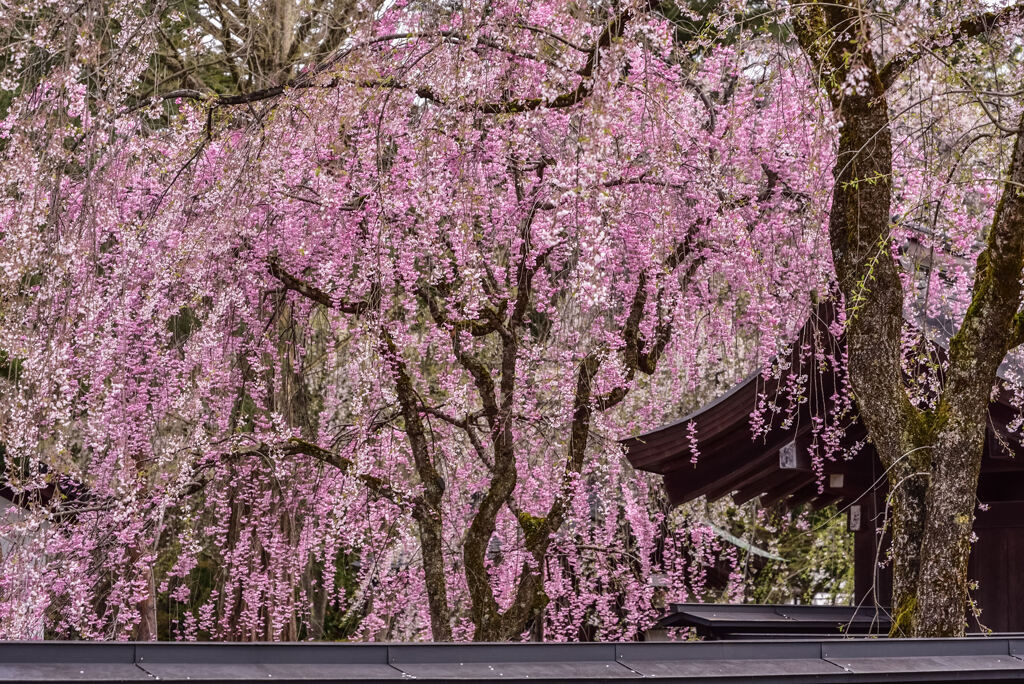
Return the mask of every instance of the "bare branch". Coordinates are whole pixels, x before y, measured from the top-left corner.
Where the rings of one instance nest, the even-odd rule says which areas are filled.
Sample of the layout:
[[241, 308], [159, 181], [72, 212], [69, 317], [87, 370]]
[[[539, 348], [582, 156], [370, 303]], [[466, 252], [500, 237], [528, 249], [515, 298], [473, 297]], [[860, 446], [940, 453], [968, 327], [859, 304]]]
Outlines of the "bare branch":
[[[293, 291], [310, 300], [325, 306], [348, 314], [359, 315], [377, 305], [372, 301], [347, 302], [333, 299], [328, 293], [286, 272], [281, 266], [278, 258], [274, 256], [268, 259], [268, 266], [271, 275], [282, 283], [286, 289]], [[379, 299], [378, 293], [370, 299]]]
[[[256, 456], [266, 457], [273, 453], [278, 453], [289, 456], [305, 455], [331, 466], [343, 473], [347, 474], [354, 464], [351, 460], [337, 453], [298, 438], [293, 437], [282, 443], [273, 445], [261, 443], [255, 448], [231, 452], [237, 457]], [[380, 498], [385, 498], [396, 504], [413, 506], [417, 505], [417, 500], [397, 491], [383, 479], [366, 474], [355, 474], [355, 478], [367, 487], [369, 491]]]
[[[610, 21], [605, 27], [594, 46], [590, 49], [586, 63], [577, 73], [580, 78], [580, 83], [575, 89], [558, 95], [553, 98], [535, 98], [513, 99], [496, 102], [459, 105], [454, 107], [460, 111], [475, 112], [486, 114], [506, 114], [526, 112], [544, 108], [554, 109], [571, 107], [587, 98], [592, 92], [592, 79], [599, 61], [601, 51], [608, 48], [614, 40], [621, 36], [626, 25], [631, 16], [629, 12], [625, 12]], [[431, 89], [426, 87], [413, 87], [393, 79], [387, 79], [380, 81], [363, 83], [369, 87], [393, 88], [412, 91], [421, 98], [442, 106], [450, 106]]]

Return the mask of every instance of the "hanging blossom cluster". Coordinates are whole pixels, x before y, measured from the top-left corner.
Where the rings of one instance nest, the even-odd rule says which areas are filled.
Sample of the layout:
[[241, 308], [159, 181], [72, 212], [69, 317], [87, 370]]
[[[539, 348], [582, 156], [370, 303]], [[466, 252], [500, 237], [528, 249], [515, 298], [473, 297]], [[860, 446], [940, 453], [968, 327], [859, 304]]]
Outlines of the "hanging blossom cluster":
[[[59, 73], [16, 99], [3, 125], [0, 261], [4, 275], [0, 345], [8, 371], [1, 417], [7, 484], [33, 504], [0, 522], [8, 546], [0, 563], [0, 635], [122, 637], [281, 639], [329, 636], [352, 638], [634, 638], [658, 617], [657, 572], [681, 580], [692, 597], [710, 592], [699, 568], [737, 556], [702, 528], [667, 526], [645, 482], [625, 466], [614, 439], [667, 418], [738, 340], [763, 340], [762, 359], [804, 318], [810, 292], [826, 287], [830, 268], [823, 230], [830, 130], [818, 127], [805, 73], [752, 66], [760, 48], [718, 47], [696, 63], [680, 58], [669, 23], [642, 5], [580, 9], [552, 0], [538, 3], [470, 2], [454, 10], [397, 2], [354, 31], [345, 49], [282, 92], [253, 95], [244, 106], [180, 97], [165, 122], [162, 109], [93, 100], [95, 94]], [[61, 123], [45, 137], [24, 127], [34, 120]]]

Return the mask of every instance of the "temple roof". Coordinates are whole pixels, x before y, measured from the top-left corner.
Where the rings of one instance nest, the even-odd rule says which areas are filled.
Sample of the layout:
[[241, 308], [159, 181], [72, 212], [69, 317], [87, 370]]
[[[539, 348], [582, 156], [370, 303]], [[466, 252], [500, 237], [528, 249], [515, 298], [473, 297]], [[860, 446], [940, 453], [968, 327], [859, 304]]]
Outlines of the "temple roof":
[[[676, 421], [622, 441], [631, 464], [638, 469], [663, 475], [670, 502], [676, 506], [704, 495], [711, 501], [729, 495], [739, 504], [759, 496], [763, 505], [781, 502], [794, 506], [810, 502], [816, 508], [835, 502], [849, 503], [884, 480], [873, 448], [867, 441], [867, 432], [853, 411], [844, 416], [829, 415], [840, 377], [833, 362], [840, 357], [842, 341], [828, 333], [835, 317], [831, 306], [819, 305], [798, 333], [790, 351], [774, 360], [771, 372], [752, 374], [715, 400]], [[1003, 387], [992, 404], [982, 474], [982, 489], [999, 483], [986, 483], [986, 474], [1024, 471], [1024, 447], [1007, 426], [1019, 412], [1010, 403], [1010, 392]], [[821, 420], [842, 429], [831, 455], [822, 458]], [[760, 402], [764, 407], [760, 414], [770, 428], [755, 435], [751, 418]], [[943, 355], [942, 341], [929, 338], [937, 356]], [[788, 389], [794, 379], [803, 383], [804, 391], [795, 393]], [[697, 454], [693, 454], [691, 431], [696, 431]]]

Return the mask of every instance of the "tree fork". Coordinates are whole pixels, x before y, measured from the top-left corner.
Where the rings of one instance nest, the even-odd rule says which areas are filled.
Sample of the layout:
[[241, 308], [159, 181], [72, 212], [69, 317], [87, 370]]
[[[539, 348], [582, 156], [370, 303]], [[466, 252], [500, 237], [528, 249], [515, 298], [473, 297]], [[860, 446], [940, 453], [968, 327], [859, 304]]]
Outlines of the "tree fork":
[[[1018, 132], [1010, 172], [985, 250], [979, 255], [971, 305], [951, 344], [948, 378], [933, 416], [910, 405], [904, 384], [900, 350], [904, 295], [896, 262], [887, 244], [891, 207], [892, 148], [886, 93], [896, 75], [920, 55], [902, 56], [879, 70], [867, 42], [857, 40], [869, 34], [861, 8], [851, 5], [811, 3], [794, 22], [800, 45], [821, 73], [821, 84], [842, 122], [829, 229], [839, 286], [845, 298], [848, 316], [849, 371], [860, 414], [887, 470], [893, 505], [894, 635], [925, 636], [958, 636], [964, 632], [967, 601], [967, 567], [989, 399], [999, 365], [1019, 333], [1017, 314], [1021, 302], [1020, 279], [1024, 248], [1024, 199], [1019, 189], [1024, 178], [1024, 149]], [[867, 95], [843, 89], [853, 64], [857, 62], [867, 70]], [[965, 22], [955, 38], [977, 35], [997, 20]]]

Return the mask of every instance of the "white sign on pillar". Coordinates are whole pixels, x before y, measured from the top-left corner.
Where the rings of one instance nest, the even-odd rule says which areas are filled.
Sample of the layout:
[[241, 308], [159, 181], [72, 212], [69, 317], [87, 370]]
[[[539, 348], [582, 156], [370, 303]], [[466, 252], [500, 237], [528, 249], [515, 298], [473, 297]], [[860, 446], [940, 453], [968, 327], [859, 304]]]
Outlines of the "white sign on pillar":
[[795, 440], [781, 447], [779, 451], [779, 465], [780, 469], [797, 469], [799, 466], [798, 461], [797, 446]]
[[863, 521], [862, 520], [862, 506], [859, 504], [850, 505], [848, 512], [848, 531], [853, 532], [858, 532], [862, 530]]

